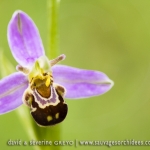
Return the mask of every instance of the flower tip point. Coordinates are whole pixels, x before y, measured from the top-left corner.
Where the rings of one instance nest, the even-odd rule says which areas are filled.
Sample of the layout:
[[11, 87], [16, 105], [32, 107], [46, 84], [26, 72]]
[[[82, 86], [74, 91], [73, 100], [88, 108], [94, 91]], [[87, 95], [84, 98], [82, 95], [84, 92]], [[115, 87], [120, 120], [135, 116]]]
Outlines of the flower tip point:
[[17, 10], [13, 13], [12, 18], [13, 18], [17, 16], [19, 14], [24, 12], [20, 10]]
[[111, 86], [111, 89], [114, 85], [114, 81], [110, 79], [109, 81]]
[[66, 56], [65, 54], [61, 54], [60, 56], [62, 59], [60, 60], [65, 60]]

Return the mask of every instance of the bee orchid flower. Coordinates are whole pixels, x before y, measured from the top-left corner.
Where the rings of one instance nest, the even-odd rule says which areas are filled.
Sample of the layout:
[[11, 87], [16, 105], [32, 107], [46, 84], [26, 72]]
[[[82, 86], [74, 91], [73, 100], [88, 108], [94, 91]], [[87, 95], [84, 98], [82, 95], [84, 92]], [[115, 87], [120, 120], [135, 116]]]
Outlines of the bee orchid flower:
[[113, 81], [108, 78], [108, 76], [103, 73], [98, 71], [88, 70], [81, 69], [63, 65], [57, 65], [58, 62], [65, 59], [65, 55], [63, 54], [52, 60], [50, 60], [46, 57], [45, 53], [38, 29], [30, 17], [25, 13], [19, 10], [13, 14], [13, 15], [8, 25], [8, 30], [7, 34], [9, 46], [12, 54], [15, 59], [18, 63], [16, 68], [17, 72], [11, 74], [5, 77], [0, 80], [0, 114], [4, 114], [13, 110], [23, 104], [23, 103], [29, 107], [32, 116], [38, 125], [43, 126], [47, 126], [54, 125], [64, 120], [67, 114], [68, 107], [63, 98], [74, 99], [78, 99], [91, 97], [100, 95], [110, 90], [113, 85]]

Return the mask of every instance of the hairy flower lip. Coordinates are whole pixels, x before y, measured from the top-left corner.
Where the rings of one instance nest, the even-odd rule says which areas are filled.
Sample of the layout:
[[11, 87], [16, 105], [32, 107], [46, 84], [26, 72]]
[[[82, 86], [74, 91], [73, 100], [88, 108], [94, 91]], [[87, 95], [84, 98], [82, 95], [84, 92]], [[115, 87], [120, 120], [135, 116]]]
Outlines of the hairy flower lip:
[[[8, 26], [8, 30], [7, 35], [9, 46], [11, 50], [13, 56], [19, 65], [16, 69], [19, 70], [20, 65], [29, 69], [31, 69], [35, 61], [40, 57], [45, 55], [43, 46], [38, 29], [31, 18], [27, 14], [20, 10], [14, 12]], [[86, 98], [103, 94], [110, 90], [114, 84], [112, 80], [109, 79], [107, 75], [99, 71], [87, 70], [71, 67], [63, 65], [55, 65], [57, 61], [51, 60], [53, 77], [55, 83], [64, 86], [66, 90], [65, 98], [72, 99], [77, 99]], [[22, 105], [22, 96], [25, 90], [28, 86], [28, 79], [26, 75], [27, 73], [23, 74], [19, 72], [18, 73], [14, 73], [0, 80], [0, 114], [6, 113], [17, 108], [18, 106]], [[16, 83], [18, 87], [21, 85], [21, 88], [17, 88], [13, 88], [13, 93], [12, 90], [13, 85], [16, 87]], [[65, 58], [65, 55], [60, 55], [62, 60]]]

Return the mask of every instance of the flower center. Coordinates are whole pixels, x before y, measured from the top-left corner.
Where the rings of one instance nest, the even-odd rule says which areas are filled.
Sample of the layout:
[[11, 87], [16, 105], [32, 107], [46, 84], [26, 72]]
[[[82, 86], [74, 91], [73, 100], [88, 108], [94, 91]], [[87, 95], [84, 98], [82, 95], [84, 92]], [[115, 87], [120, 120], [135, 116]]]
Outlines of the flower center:
[[51, 83], [51, 79], [52, 75], [51, 66], [49, 61], [47, 57], [46, 56], [42, 56], [38, 59], [37, 59], [32, 68], [32, 69], [28, 75], [29, 82], [31, 86], [31, 88], [41, 87], [46, 86], [44, 87], [49, 87]]
[[56, 64], [60, 61], [65, 59], [65, 55], [63, 54], [54, 59], [50, 61], [48, 59], [46, 56], [42, 56], [36, 60], [34, 64], [33, 65], [32, 69], [30, 71], [29, 69], [19, 65], [16, 68], [17, 70], [23, 72], [23, 73], [28, 75], [28, 79], [30, 84], [32, 88], [40, 87], [40, 85], [42, 85], [47, 87], [51, 86], [50, 85], [53, 81], [52, 73], [51, 69], [51, 65], [52, 66]]

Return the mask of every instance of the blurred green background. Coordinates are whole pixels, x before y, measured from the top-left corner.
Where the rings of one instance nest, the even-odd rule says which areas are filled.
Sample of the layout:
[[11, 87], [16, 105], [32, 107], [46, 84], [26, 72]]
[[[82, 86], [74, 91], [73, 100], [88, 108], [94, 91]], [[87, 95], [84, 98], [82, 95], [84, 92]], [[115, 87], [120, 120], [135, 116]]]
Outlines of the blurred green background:
[[[101, 96], [80, 100], [67, 100], [69, 107], [69, 112], [65, 121], [60, 124], [61, 140], [121, 140], [150, 140], [150, 108], [150, 51], [150, 0], [65, 0], [61, 0], [59, 18], [59, 29], [60, 37], [59, 42], [60, 52], [66, 54], [67, 57], [63, 64], [86, 69], [98, 70], [107, 74], [115, 83], [114, 87], [107, 93]], [[47, 0], [34, 0], [30, 1], [24, 0], [0, 0], [0, 48], [11, 62], [15, 69], [16, 63], [10, 52], [7, 40], [7, 25], [14, 11], [18, 9], [25, 11], [34, 21], [38, 27], [45, 49], [47, 49]], [[23, 146], [19, 147], [7, 146], [7, 141], [11, 139], [15, 140], [19, 139], [28, 141], [31, 140], [28, 136], [26, 131], [30, 129], [24, 128], [20, 119], [15, 110], [13, 112], [0, 116], [0, 146], [3, 150], [16, 149], [27, 149], [32, 150], [33, 146]], [[76, 148], [73, 146], [62, 146], [61, 149], [64, 150], [77, 149], [81, 150], [102, 149], [108, 149], [108, 146], [79, 146]], [[121, 150], [128, 149], [137, 150], [149, 149], [149, 146], [113, 146], [112, 149], [117, 149]]]

